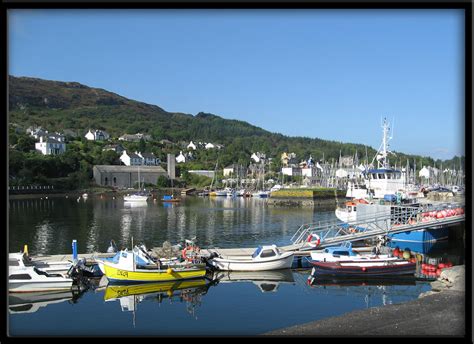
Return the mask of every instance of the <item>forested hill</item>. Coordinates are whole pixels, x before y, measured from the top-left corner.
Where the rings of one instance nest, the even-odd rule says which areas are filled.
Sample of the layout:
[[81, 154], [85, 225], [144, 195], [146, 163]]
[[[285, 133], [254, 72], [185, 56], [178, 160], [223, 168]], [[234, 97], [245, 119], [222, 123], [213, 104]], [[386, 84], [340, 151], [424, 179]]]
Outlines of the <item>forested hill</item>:
[[[189, 114], [168, 112], [158, 106], [135, 101], [105, 90], [86, 86], [76, 82], [66, 82], [52, 81], [35, 78], [9, 76], [9, 122], [19, 124], [26, 129], [31, 125], [39, 125], [50, 131], [60, 131], [66, 129], [76, 130], [84, 135], [89, 128], [106, 130], [111, 136], [116, 138], [124, 134], [146, 133], [156, 140], [168, 139], [173, 142], [186, 141], [200, 141], [224, 144], [228, 162], [247, 160], [252, 152], [263, 152], [272, 157], [279, 157], [282, 152], [295, 152], [300, 160], [308, 158], [310, 153], [315, 160], [337, 158], [341, 155], [353, 155], [357, 152], [359, 158], [365, 157], [366, 151], [370, 160], [377, 152], [372, 148], [359, 144], [347, 143], [302, 137], [290, 137], [270, 132], [242, 121], [224, 119], [218, 116], [201, 112], [194, 116]], [[417, 158], [417, 165], [422, 159], [424, 164], [434, 163], [431, 159], [397, 153], [398, 164], [405, 164], [407, 159]]]

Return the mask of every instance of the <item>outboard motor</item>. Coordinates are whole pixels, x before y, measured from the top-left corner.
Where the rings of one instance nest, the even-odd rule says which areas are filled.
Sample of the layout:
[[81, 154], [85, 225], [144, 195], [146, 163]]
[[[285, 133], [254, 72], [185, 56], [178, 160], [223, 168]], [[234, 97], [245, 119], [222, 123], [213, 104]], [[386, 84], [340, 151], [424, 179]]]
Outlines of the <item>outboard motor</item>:
[[110, 244], [107, 250], [107, 253], [114, 253], [118, 252], [118, 249], [113, 239], [112, 241], [111, 239]]

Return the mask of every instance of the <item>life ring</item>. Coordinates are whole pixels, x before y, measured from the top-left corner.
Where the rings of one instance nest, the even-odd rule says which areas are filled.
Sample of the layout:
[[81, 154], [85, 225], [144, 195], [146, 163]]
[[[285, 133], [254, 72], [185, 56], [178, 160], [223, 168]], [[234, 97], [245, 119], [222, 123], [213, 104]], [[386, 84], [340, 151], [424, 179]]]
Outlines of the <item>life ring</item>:
[[355, 233], [357, 232], [356, 228], [352, 227], [349, 227], [349, 232], [354, 234]]
[[307, 241], [311, 247], [315, 247], [319, 246], [320, 242], [321, 242], [320, 238], [317, 234], [311, 233], [313, 234], [309, 234], [308, 238], [307, 236]]
[[193, 261], [193, 257], [191, 257], [187, 256], [187, 251], [193, 251], [193, 247], [192, 246], [188, 246], [182, 250], [182, 257], [183, 259], [188, 261], [191, 262]]

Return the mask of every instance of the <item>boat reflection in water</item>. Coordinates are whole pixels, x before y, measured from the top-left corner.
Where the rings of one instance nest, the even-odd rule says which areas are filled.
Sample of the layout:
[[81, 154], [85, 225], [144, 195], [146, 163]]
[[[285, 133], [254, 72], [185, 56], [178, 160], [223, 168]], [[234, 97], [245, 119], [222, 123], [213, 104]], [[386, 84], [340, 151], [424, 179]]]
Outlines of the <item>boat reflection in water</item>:
[[104, 299], [106, 302], [119, 300], [122, 311], [131, 311], [134, 315], [133, 322], [135, 326], [135, 313], [138, 303], [148, 300], [158, 301], [160, 303], [165, 299], [174, 300], [176, 297], [179, 301], [187, 303], [187, 311], [194, 316], [195, 307], [201, 303], [201, 297], [206, 294], [210, 286], [214, 284], [204, 278], [200, 279], [150, 283], [130, 284], [122, 285], [110, 284], [105, 288]]
[[222, 283], [245, 282], [250, 282], [256, 285], [262, 293], [269, 292], [276, 292], [281, 283], [288, 283], [295, 284], [293, 273], [290, 269], [280, 269], [282, 270], [262, 271], [214, 271], [213, 280]]
[[61, 303], [65, 301], [75, 302], [80, 295], [70, 290], [65, 291], [36, 292], [18, 293], [9, 293], [8, 301], [9, 313], [13, 314], [22, 313], [33, 313], [37, 311], [41, 308], [53, 304]]
[[355, 296], [359, 295], [364, 301], [367, 309], [373, 306], [373, 301], [379, 299], [383, 306], [399, 302], [408, 296], [411, 298], [417, 298], [424, 289], [422, 283], [418, 284], [414, 276], [380, 277], [376, 278], [358, 277], [332, 277], [328, 276], [320, 277], [309, 276], [307, 283], [311, 290], [320, 293], [329, 293], [333, 295], [346, 295], [350, 294]]
[[416, 279], [414, 275], [410, 275], [389, 277], [379, 277], [375, 278], [359, 277], [350, 277], [314, 276], [310, 276], [308, 279], [308, 284], [311, 286], [382, 286], [405, 285], [416, 285]]

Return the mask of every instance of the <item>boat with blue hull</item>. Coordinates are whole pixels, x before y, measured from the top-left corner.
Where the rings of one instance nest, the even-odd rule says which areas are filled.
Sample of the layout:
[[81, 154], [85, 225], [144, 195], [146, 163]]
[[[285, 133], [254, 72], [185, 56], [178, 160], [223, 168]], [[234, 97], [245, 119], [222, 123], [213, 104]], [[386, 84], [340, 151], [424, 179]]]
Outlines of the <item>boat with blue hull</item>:
[[388, 241], [387, 246], [391, 248], [398, 248], [403, 251], [408, 250], [411, 252], [414, 252], [422, 254], [430, 254], [434, 252], [441, 251], [449, 246], [449, 240], [439, 240], [437, 241], [414, 242], [408, 241]]
[[409, 232], [405, 232], [387, 235], [392, 242], [403, 243], [426, 243], [435, 242], [443, 240], [447, 240], [449, 236], [449, 227], [442, 227], [440, 228], [431, 228], [420, 230], [414, 230]]

